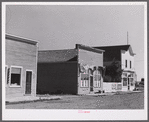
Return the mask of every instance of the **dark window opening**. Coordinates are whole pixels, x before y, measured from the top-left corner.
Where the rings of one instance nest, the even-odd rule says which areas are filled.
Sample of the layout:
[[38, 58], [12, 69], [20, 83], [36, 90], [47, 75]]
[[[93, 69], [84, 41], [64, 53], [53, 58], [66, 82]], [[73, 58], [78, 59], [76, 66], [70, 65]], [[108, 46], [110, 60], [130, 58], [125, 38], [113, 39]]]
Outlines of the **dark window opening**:
[[125, 60], [125, 66], [127, 69], [127, 60]]
[[131, 67], [131, 60], [130, 62], [130, 69]]
[[20, 74], [11, 74], [11, 86], [12, 84], [16, 85], [20, 85]]
[[11, 80], [10, 85], [13, 86], [20, 86], [21, 82], [21, 68], [16, 68], [12, 67], [11, 70]]

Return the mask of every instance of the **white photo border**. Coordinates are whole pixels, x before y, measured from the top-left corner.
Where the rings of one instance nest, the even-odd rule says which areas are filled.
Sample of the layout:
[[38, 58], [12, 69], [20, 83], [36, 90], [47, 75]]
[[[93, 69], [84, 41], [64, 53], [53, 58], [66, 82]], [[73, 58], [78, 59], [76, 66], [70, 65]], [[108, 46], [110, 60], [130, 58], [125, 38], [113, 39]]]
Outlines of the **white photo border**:
[[[147, 107], [148, 109], [147, 102], [148, 97], [147, 88], [148, 85], [147, 80], [147, 2], [2, 2], [2, 82], [2, 120], [51, 120], [147, 120]], [[108, 109], [94, 110], [89, 110], [85, 109], [85, 111], [89, 111], [89, 113], [82, 113], [83, 109], [82, 110], [70, 109], [43, 109], [14, 109], [16, 110], [10, 109], [6, 109], [5, 102], [5, 72], [4, 74], [5, 68], [5, 31], [5, 23], [6, 9], [6, 5], [144, 5], [144, 29], [145, 27], [144, 34], [144, 51], [145, 51], [144, 55], [145, 67], [144, 65], [145, 71], [144, 75], [145, 81], [145, 87], [144, 94], [145, 92], [144, 105], [144, 109], [126, 110], [128, 109], [122, 110], [118, 110], [112, 109], [106, 110]]]

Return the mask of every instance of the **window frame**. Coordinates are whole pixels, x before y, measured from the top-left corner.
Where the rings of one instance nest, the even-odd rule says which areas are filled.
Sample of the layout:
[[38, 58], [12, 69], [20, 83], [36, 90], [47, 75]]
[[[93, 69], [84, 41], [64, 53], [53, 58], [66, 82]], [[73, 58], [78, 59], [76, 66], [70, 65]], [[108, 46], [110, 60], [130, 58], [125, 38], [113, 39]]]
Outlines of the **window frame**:
[[[89, 77], [88, 80], [82, 80], [81, 77], [82, 74], [86, 74], [89, 75], [89, 74], [85, 72], [86, 73], [80, 73], [80, 77], [81, 81], [80, 79], [81, 83], [80, 87], [83, 88], [88, 88], [89, 86]], [[82, 84], [83, 84], [83, 85], [82, 86]], [[87, 84], [87, 85], [86, 86], [86, 84]]]
[[[127, 87], [128, 86], [128, 78], [127, 77], [123, 77], [122, 79], [123, 81], [122, 85], [123, 87]], [[126, 81], [126, 85], [124, 85], [124, 78], [126, 78], [127, 80]]]
[[[30, 95], [32, 94], [25, 94], [26, 90], [26, 79], [27, 71], [31, 71], [32, 72], [31, 83], [31, 91], [32, 91], [33, 79], [33, 70], [27, 69], [25, 71], [25, 86], [24, 95], [27, 95], [25, 96]], [[31, 92], [31, 93], [32, 93], [33, 92]]]
[[[97, 80], [94, 80], [94, 78], [93, 78], [93, 86], [94, 86], [94, 88], [101, 88], [101, 80], [102, 80], [101, 74], [102, 75], [101, 72], [97, 69], [95, 73], [93, 73], [93, 77], [96, 77], [97, 76]], [[101, 80], [98, 80], [98, 76], [100, 76], [100, 78]], [[95, 79], [96, 79], [96, 78]], [[96, 85], [95, 85], [96, 84]]]
[[7, 83], [8, 75], [8, 65], [5, 65], [5, 69], [6, 67], [5, 72], [5, 87], [7, 87]]
[[[129, 77], [129, 80], [133, 79], [132, 80], [131, 82], [130, 80], [130, 86], [135, 86], [134, 85], [134, 79], [133, 77]], [[132, 84], [133, 84], [133, 85], [132, 85]]]
[[125, 58], [125, 68], [127, 68], [127, 60]]
[[[24, 67], [20, 66], [11, 65], [10, 70], [10, 75], [9, 73], [10, 77], [9, 86], [11, 88], [21, 88], [22, 86], [22, 78], [23, 68]], [[11, 85], [11, 78], [12, 68], [20, 68], [21, 70], [20, 78], [21, 76], [20, 80], [20, 84], [21, 85], [17, 86], [13, 85], [15, 86]]]

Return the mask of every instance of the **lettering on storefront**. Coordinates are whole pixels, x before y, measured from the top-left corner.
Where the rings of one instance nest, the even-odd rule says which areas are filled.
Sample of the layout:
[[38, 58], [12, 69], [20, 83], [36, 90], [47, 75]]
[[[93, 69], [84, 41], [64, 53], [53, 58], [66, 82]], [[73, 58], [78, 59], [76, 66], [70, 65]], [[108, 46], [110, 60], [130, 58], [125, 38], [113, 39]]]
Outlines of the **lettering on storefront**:
[[122, 88], [122, 84], [118, 84], [114, 83], [110, 86], [112, 86], [112, 90], [121, 90]]

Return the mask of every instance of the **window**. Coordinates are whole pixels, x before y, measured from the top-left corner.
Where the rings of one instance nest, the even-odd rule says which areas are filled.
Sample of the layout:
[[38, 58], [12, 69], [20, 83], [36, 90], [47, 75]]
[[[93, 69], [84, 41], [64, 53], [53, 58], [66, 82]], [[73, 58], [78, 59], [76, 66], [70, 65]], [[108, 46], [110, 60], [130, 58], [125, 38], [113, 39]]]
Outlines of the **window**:
[[81, 73], [81, 87], [88, 87], [89, 77], [90, 76], [86, 73]]
[[111, 84], [112, 90], [116, 90], [116, 84], [112, 84], [112, 86]]
[[127, 86], [127, 78], [125, 76], [123, 79], [123, 86]]
[[131, 67], [131, 60], [130, 62], [130, 69]]
[[117, 90], [121, 90], [122, 88], [122, 84], [117, 84]]
[[126, 77], [127, 77], [127, 73], [123, 73], [123, 76]]
[[10, 86], [20, 86], [21, 84], [21, 68], [13, 67], [11, 67], [11, 77]]
[[7, 86], [7, 78], [8, 68], [9, 67], [5, 66], [5, 82]]
[[129, 78], [131, 86], [133, 86], [134, 85], [133, 78]]
[[101, 74], [99, 70], [95, 70], [97, 71], [94, 71], [94, 87], [100, 87], [101, 78]]
[[125, 66], [127, 69], [127, 60], [125, 60]]

